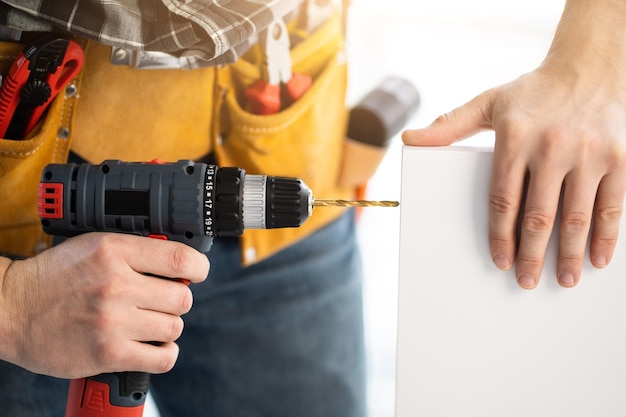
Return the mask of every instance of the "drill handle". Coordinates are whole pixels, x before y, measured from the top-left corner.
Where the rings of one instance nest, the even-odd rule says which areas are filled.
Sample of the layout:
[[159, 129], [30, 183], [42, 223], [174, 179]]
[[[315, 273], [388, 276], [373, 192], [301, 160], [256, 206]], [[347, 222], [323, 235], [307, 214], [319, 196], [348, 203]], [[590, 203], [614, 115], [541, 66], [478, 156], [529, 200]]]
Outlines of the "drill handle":
[[118, 372], [103, 374], [87, 378], [71, 380], [68, 396], [65, 417], [141, 417], [148, 391], [150, 374], [143, 372]]

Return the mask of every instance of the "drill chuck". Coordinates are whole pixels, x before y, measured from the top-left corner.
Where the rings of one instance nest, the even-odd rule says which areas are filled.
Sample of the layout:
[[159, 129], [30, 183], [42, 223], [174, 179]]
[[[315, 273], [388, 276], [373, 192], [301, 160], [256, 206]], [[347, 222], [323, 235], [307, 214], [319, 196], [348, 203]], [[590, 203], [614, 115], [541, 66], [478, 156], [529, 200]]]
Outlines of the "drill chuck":
[[292, 227], [298, 227], [312, 215], [313, 201], [312, 192], [302, 180], [296, 178], [280, 177], [261, 175], [246, 175], [243, 188], [242, 205], [244, 228], [265, 229]]
[[39, 214], [44, 231], [50, 234], [69, 236], [95, 231], [131, 233], [146, 236], [156, 236], [185, 243], [203, 252], [210, 250], [213, 236], [239, 236], [245, 228], [267, 229], [300, 226], [311, 216], [313, 204], [312, 192], [301, 179], [260, 175], [247, 175], [242, 168], [216, 166], [184, 160], [173, 163], [132, 163], [109, 160], [98, 165], [88, 164], [50, 164], [44, 170], [39, 188]]

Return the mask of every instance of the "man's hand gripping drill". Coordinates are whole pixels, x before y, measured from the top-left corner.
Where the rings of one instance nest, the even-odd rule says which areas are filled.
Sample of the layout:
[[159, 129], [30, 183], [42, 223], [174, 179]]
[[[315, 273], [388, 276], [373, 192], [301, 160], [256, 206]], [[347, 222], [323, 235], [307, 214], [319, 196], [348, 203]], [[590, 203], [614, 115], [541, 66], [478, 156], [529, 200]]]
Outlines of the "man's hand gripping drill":
[[[73, 236], [90, 232], [106, 232], [123, 233], [181, 242], [204, 253], [210, 249], [214, 236], [239, 236], [245, 228], [267, 229], [299, 226], [309, 218], [315, 205], [364, 206], [396, 206], [397, 202], [384, 202], [332, 200], [314, 200], [311, 191], [301, 179], [260, 175], [247, 175], [242, 168], [219, 168], [215, 166], [183, 160], [176, 163], [159, 164], [129, 163], [118, 161], [106, 161], [99, 165], [83, 164], [49, 164], [43, 172], [39, 189], [39, 214], [44, 231], [50, 235]], [[148, 389], [150, 374], [141, 372], [115, 372], [71, 381], [65, 417], [141, 417]]]

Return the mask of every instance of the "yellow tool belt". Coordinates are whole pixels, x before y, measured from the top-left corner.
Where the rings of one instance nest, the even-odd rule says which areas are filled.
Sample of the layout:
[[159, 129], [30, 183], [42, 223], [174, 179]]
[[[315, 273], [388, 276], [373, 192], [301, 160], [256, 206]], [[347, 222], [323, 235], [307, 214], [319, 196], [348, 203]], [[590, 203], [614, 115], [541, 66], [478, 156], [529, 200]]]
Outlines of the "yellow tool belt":
[[[58, 96], [38, 128], [26, 140], [0, 140], [0, 194], [3, 200], [0, 204], [0, 252], [29, 256], [50, 246], [51, 240], [41, 230], [37, 210], [37, 186], [45, 164], [66, 162], [70, 150], [92, 164], [107, 159], [133, 161], [198, 159], [210, 153], [214, 154], [219, 166], [238, 166], [253, 174], [279, 175], [302, 178], [311, 188], [316, 198], [352, 198], [354, 190], [337, 186], [337, 179], [341, 164], [348, 112], [345, 106], [347, 71], [343, 48], [344, 36], [341, 18], [336, 15], [292, 48], [293, 71], [310, 75], [314, 79], [311, 88], [297, 101], [277, 114], [255, 115], [246, 111], [244, 91], [262, 75], [253, 49], [233, 65], [192, 70], [139, 70], [112, 64], [110, 47], [92, 42], [85, 42], [85, 62], [83, 70], [66, 93]], [[315, 231], [338, 217], [344, 209], [326, 208], [317, 210], [303, 226], [296, 229], [246, 230], [241, 239], [244, 265], [260, 261]], [[21, 48], [17, 43], [0, 43], [0, 66], [8, 67]]]

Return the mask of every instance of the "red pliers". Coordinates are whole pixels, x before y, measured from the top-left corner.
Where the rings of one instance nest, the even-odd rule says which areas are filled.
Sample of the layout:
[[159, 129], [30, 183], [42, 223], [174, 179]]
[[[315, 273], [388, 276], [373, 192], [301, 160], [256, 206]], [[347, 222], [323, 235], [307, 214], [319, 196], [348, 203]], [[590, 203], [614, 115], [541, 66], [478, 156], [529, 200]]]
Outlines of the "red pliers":
[[0, 138], [20, 140], [26, 137], [42, 117], [46, 109], [59, 92], [80, 72], [84, 59], [84, 54], [80, 45], [68, 36], [61, 34], [50, 33], [39, 38], [31, 44], [26, 46], [13, 63], [2, 83], [0, 90]]
[[264, 53], [262, 78], [258, 80], [245, 91], [249, 111], [256, 114], [264, 115], [275, 114], [297, 100], [310, 88], [312, 81], [311, 77], [305, 74], [293, 73], [292, 68], [289, 33], [283, 20], [277, 18], [261, 35], [259, 41]]

